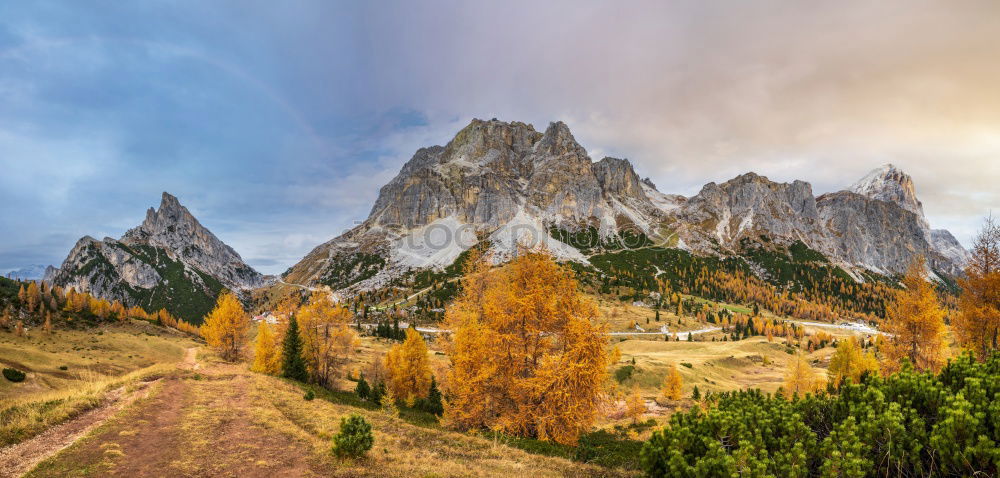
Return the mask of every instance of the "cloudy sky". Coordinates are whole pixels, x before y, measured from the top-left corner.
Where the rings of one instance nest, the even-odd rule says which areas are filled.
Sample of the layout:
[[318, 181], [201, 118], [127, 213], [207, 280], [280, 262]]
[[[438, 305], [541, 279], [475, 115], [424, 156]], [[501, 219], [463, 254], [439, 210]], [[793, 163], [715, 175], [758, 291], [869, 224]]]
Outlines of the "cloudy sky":
[[284, 271], [313, 247], [365, 218], [380, 186], [392, 177], [418, 146], [444, 143], [473, 117], [527, 121], [542, 129], [551, 120], [564, 120], [596, 160], [606, 155], [627, 157], [664, 192], [694, 194], [708, 181], [720, 182], [751, 170], [778, 180], [809, 180], [817, 193], [842, 189], [881, 163], [892, 162], [912, 175], [932, 226], [949, 228], [967, 244], [984, 216], [1000, 207], [1000, 1], [800, 2], [796, 1], [668, 2], [419, 2], [249, 1], [132, 2], [69, 1], [0, 3], [0, 271], [32, 264], [58, 264], [81, 235], [117, 237], [142, 221], [146, 208], [157, 205], [162, 191], [174, 193], [204, 224], [266, 274]]

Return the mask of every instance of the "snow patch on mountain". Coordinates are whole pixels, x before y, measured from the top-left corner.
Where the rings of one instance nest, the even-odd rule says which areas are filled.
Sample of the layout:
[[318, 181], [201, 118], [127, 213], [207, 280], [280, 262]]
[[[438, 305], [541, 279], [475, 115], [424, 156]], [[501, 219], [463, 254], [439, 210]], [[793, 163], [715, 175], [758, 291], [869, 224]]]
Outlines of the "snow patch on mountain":
[[393, 262], [407, 267], [441, 269], [453, 263], [461, 253], [475, 245], [478, 241], [475, 231], [474, 226], [460, 221], [454, 215], [434, 221], [427, 225], [414, 229], [404, 236], [394, 241], [391, 248]]

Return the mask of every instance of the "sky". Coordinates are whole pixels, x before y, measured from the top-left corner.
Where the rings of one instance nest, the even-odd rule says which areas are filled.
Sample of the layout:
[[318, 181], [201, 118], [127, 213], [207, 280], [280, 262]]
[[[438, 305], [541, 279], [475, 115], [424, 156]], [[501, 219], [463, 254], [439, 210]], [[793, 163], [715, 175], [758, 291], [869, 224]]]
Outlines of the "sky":
[[912, 175], [932, 227], [949, 229], [968, 245], [986, 214], [1000, 212], [1000, 2], [990, 1], [754, 1], [599, 2], [583, 0], [535, 2], [401, 1], [358, 2], [312, 1], [0, 1], [0, 271], [36, 264], [60, 264], [80, 236], [117, 237], [142, 222], [147, 208], [158, 206], [161, 191], [173, 193], [200, 221], [263, 273], [281, 273], [312, 249], [366, 218], [379, 190], [420, 147], [445, 143], [473, 118], [526, 121], [541, 130], [551, 121], [564, 120], [595, 161], [607, 155], [627, 158], [663, 192], [693, 195], [708, 181], [721, 182], [751, 170], [779, 181], [807, 180], [817, 194], [843, 189], [879, 165], [890, 162]]

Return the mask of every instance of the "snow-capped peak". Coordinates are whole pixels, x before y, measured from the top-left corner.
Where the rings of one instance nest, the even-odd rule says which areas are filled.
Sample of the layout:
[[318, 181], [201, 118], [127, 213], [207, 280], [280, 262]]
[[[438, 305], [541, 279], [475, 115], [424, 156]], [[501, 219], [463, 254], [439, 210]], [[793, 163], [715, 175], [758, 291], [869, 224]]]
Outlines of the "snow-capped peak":
[[871, 171], [860, 180], [847, 189], [850, 191], [874, 199], [893, 203], [917, 215], [923, 220], [924, 216], [921, 202], [917, 198], [914, 185], [911, 177], [900, 169], [890, 163], [882, 166]]

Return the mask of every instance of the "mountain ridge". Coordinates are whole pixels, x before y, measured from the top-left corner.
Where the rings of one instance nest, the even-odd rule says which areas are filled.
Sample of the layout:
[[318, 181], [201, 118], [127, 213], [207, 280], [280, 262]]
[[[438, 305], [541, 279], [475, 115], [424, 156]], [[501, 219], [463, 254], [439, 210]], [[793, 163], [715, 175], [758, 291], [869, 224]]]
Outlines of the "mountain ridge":
[[753, 172], [745, 173], [720, 184], [708, 183], [693, 197], [662, 193], [648, 178], [642, 180], [628, 160], [608, 157], [595, 162], [575, 139], [565, 122], [552, 122], [542, 133], [525, 123], [474, 119], [444, 146], [421, 147], [390, 182], [383, 186], [368, 218], [357, 227], [316, 247], [285, 274], [287, 280], [305, 284], [325, 284], [348, 293], [381, 286], [413, 269], [440, 269], [452, 263], [463, 251], [482, 241], [489, 241], [495, 262], [515, 254], [519, 243], [530, 239], [532, 244], [545, 247], [560, 260], [587, 264], [587, 256], [549, 232], [555, 229], [596, 230], [599, 242], [625, 233], [641, 235], [656, 244], [684, 249], [700, 255], [738, 255], [745, 240], [774, 241], [787, 246], [798, 241], [825, 255], [840, 266], [890, 275], [901, 273], [916, 254], [926, 255], [931, 268], [949, 275], [960, 275], [964, 250], [947, 231], [931, 232], [911, 178], [893, 165], [878, 168], [844, 190], [817, 196], [808, 181], [776, 182]]

